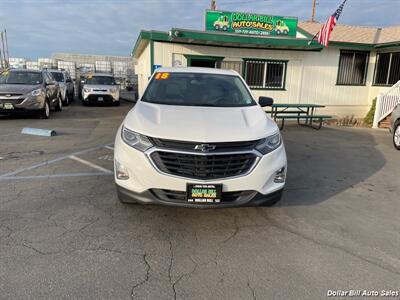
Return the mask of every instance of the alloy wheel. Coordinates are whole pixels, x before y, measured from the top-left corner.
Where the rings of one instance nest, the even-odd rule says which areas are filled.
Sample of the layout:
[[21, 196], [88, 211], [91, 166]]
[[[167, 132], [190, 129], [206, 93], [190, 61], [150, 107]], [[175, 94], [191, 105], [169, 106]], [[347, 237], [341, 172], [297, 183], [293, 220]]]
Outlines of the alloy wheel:
[[400, 125], [398, 125], [395, 130], [393, 138], [394, 142], [394, 144], [398, 147], [400, 147]]

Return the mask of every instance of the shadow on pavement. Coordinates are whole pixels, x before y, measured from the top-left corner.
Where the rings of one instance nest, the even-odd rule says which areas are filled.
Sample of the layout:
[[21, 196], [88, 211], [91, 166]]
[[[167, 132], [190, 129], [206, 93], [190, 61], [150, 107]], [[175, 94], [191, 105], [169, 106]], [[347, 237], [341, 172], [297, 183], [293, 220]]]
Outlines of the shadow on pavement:
[[279, 206], [302, 205], [310, 205], [324, 201], [335, 195], [364, 181], [380, 170], [385, 165], [385, 160], [381, 152], [377, 149], [374, 137], [370, 134], [361, 130], [345, 130], [338, 128], [323, 128], [319, 131], [289, 125], [283, 133], [288, 159], [288, 175], [284, 197]]

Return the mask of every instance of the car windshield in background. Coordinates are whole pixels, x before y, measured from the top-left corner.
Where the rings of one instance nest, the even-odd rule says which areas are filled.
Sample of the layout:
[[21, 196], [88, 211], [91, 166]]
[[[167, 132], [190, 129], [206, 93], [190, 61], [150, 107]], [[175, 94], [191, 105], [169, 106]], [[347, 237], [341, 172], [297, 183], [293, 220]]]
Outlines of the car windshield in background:
[[237, 76], [213, 74], [185, 73], [167, 73], [159, 72], [154, 76], [147, 89], [142, 99], [143, 102], [171, 105], [190, 106], [203, 106], [226, 107], [238, 107], [256, 105], [256, 104], [248, 90], [241, 79]]
[[105, 76], [91, 76], [93, 77], [88, 77], [86, 80], [86, 84], [97, 85], [116, 85], [115, 80], [113, 77]]
[[0, 84], [17, 84], [34, 85], [41, 84], [42, 82], [42, 74], [38, 72], [15, 71], [14, 71], [6, 71], [0, 74]]
[[51, 72], [52, 75], [57, 82], [64, 82], [64, 77], [63, 73], [57, 72]]

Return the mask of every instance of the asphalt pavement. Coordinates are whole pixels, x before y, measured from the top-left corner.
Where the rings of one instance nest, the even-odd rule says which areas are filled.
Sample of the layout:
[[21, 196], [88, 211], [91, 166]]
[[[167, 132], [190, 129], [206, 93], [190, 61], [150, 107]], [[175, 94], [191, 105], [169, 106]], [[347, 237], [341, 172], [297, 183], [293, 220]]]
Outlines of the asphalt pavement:
[[[326, 297], [329, 290], [366, 290], [371, 291], [400, 290], [400, 153], [392, 148], [390, 133], [379, 130], [326, 127], [318, 131], [293, 125], [285, 126], [283, 133], [289, 161], [287, 187], [282, 201], [274, 207], [219, 209], [193, 209], [156, 206], [124, 205], [118, 202], [112, 175], [113, 165], [113, 141], [118, 127], [133, 103], [123, 102], [121, 107], [83, 107], [77, 102], [60, 113], [53, 112], [50, 120], [0, 117], [0, 299], [321, 299]], [[40, 137], [20, 134], [22, 128], [27, 126], [57, 130], [57, 137]]]

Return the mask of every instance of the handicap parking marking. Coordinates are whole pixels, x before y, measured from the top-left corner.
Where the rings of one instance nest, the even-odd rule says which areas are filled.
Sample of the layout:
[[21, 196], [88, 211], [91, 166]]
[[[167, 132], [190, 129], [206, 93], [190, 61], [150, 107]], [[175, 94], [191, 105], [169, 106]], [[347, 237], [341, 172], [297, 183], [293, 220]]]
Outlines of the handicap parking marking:
[[107, 169], [97, 165], [91, 162], [80, 158], [73, 155], [72, 155], [67, 158], [69, 158], [79, 162], [86, 165], [103, 172], [106, 173], [113, 173], [113, 171]]

